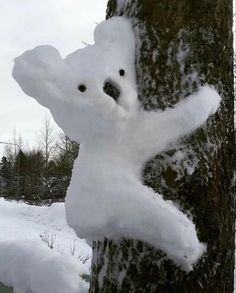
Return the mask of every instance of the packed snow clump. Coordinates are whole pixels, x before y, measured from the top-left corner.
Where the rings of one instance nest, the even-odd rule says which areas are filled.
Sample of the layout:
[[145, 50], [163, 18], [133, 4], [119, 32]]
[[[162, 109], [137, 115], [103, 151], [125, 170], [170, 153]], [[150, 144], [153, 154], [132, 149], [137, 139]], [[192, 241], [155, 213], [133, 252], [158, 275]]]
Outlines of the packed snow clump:
[[169, 145], [183, 136], [191, 133], [206, 122], [209, 116], [217, 112], [221, 98], [214, 89], [206, 85], [173, 107], [164, 111], [147, 112], [142, 109], [137, 98], [135, 70], [135, 40], [130, 21], [121, 17], [115, 17], [99, 24], [94, 31], [95, 44], [76, 51], [63, 60], [57, 50], [50, 46], [40, 46], [26, 52], [15, 60], [13, 75], [25, 93], [33, 97], [42, 105], [49, 108], [56, 122], [70, 138], [81, 143], [80, 153], [73, 170], [73, 175], [66, 199], [67, 222], [74, 229], [79, 237], [91, 240], [101, 239], [105, 237], [118, 239], [123, 237], [137, 239], [148, 243], [156, 248], [164, 251], [170, 259], [188, 272], [204, 252], [204, 245], [199, 242], [194, 223], [170, 201], [163, 200], [162, 195], [156, 193], [142, 183], [142, 169], [145, 162], [158, 153], [168, 149]]
[[14, 292], [19, 293], [26, 293], [30, 292], [37, 293], [61, 293], [88, 292], [89, 285], [84, 279], [89, 276], [90, 260], [91, 250], [86, 244], [84, 240], [77, 238], [73, 230], [66, 224], [64, 203], [55, 203], [50, 206], [33, 206], [21, 202], [9, 201], [0, 198], [0, 267], [0, 281], [6, 285], [14, 288]]
[[55, 251], [51, 251], [45, 244], [30, 240], [23, 241], [6, 241], [0, 243], [0, 261], [2, 265], [0, 267], [0, 280], [6, 285], [14, 288], [14, 292], [19, 293], [33, 292], [34, 293], [53, 293], [57, 292], [68, 293], [88, 292], [89, 284], [82, 279], [80, 275], [89, 272], [85, 272], [84, 267], [78, 260], [71, 257], [69, 258]]

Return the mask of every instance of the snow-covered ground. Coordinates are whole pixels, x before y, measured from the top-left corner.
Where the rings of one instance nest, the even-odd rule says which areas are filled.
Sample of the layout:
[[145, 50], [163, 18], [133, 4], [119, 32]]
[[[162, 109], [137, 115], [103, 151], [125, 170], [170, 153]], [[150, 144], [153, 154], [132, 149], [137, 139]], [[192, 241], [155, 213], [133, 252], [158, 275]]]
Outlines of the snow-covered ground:
[[91, 254], [91, 250], [84, 240], [77, 238], [71, 228], [66, 224], [64, 203], [56, 203], [49, 207], [43, 206], [32, 206], [24, 203], [10, 202], [0, 197], [0, 281], [6, 285], [14, 287], [16, 293], [24, 293], [28, 292], [39, 293], [63, 293], [88, 292], [88, 284], [85, 280], [89, 273]]
[[49, 207], [43, 206], [34, 206], [12, 201], [7, 201], [0, 197], [0, 282], [15, 288], [15, 293], [24, 293], [28, 292], [39, 293], [87, 293], [89, 285], [84, 280], [89, 274], [91, 255], [91, 250], [84, 240], [77, 238], [73, 230], [68, 227], [65, 218], [65, 209], [63, 203], [56, 203]]

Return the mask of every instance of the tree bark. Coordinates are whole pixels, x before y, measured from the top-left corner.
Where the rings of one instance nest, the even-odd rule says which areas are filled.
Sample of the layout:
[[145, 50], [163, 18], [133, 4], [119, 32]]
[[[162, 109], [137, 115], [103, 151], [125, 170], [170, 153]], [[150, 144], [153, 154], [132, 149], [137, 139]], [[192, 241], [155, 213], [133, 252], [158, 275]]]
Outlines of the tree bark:
[[164, 293], [179, 292], [183, 293], [208, 292], [233, 293], [234, 246], [233, 195], [232, 191], [234, 138], [233, 49], [232, 32], [232, 1], [226, 0], [126, 0], [123, 8], [119, 10], [116, 0], [109, 0], [107, 11], [107, 18], [117, 15], [123, 15], [131, 19], [136, 37], [136, 65], [139, 100], [147, 111], [166, 108], [173, 105], [194, 91], [201, 85], [206, 83], [214, 86], [223, 98], [220, 109], [216, 115], [207, 121], [207, 125], [179, 143], [174, 149], [159, 155], [145, 166], [143, 172], [143, 182], [165, 197], [178, 202], [185, 213], [190, 212], [196, 225], [200, 241], [207, 244], [207, 252], [191, 273], [186, 274], [165, 257], [164, 253], [156, 250], [144, 243], [127, 239], [119, 241], [105, 240], [101, 242], [94, 242], [93, 247], [92, 274], [90, 292], [153, 292]]

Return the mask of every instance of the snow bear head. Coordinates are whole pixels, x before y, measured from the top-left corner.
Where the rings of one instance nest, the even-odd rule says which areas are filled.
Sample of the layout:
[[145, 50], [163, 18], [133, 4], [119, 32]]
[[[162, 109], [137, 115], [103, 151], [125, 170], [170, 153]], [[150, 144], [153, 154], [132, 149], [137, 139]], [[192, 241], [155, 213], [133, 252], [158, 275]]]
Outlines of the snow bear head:
[[[55, 120], [62, 129], [71, 137], [78, 140], [77, 136], [71, 128], [75, 123], [82, 128], [80, 132], [87, 131], [86, 125], [98, 129], [99, 124], [103, 123], [102, 130], [106, 124], [121, 120], [135, 112], [137, 108], [137, 101], [136, 86], [134, 62], [135, 62], [135, 45], [134, 36], [130, 22], [126, 19], [121, 17], [115, 17], [99, 24], [96, 28], [94, 34], [95, 44], [87, 46], [74, 52], [63, 59], [55, 48], [51, 46], [39, 46], [32, 50], [26, 52], [15, 60], [15, 65], [13, 71], [13, 76], [26, 94], [35, 98], [42, 105], [50, 109]], [[65, 116], [69, 114], [69, 119]]]

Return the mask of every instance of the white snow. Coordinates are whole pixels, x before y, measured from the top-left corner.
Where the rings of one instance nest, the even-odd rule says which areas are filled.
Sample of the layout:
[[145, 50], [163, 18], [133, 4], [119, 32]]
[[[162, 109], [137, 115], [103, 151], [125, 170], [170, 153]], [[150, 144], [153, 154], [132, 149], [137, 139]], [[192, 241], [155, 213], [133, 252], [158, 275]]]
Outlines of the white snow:
[[[89, 275], [91, 250], [87, 245], [84, 240], [78, 239], [71, 228], [66, 224], [65, 213], [65, 208], [63, 203], [56, 203], [49, 207], [44, 206], [40, 207], [36, 206], [32, 206], [22, 203], [18, 203], [13, 201], [9, 202], [0, 197], [0, 264], [0, 281], [6, 285], [14, 288], [16, 293], [26, 293], [30, 292], [37, 293], [53, 293], [58, 292], [63, 293], [88, 292], [88, 283], [82, 279], [82, 275]], [[82, 263], [86, 258], [88, 258], [88, 262]], [[48, 246], [51, 246], [51, 250]]]
[[[49, 108], [55, 120], [68, 136], [81, 143], [80, 154], [74, 166], [73, 175], [66, 199], [66, 210], [67, 220], [69, 224], [80, 238], [86, 238], [90, 241], [105, 238], [129, 238], [138, 239], [164, 251], [174, 262], [188, 272], [203, 254], [205, 247], [198, 239], [194, 223], [171, 202], [163, 200], [162, 195], [156, 193], [150, 188], [143, 185], [141, 176], [144, 163], [154, 155], [165, 150], [180, 138], [191, 133], [199, 127], [203, 126], [209, 116], [216, 112], [221, 100], [218, 94], [214, 89], [207, 85], [199, 87], [199, 91], [187, 97], [173, 108], [162, 112], [146, 112], [142, 110], [137, 99], [135, 70], [134, 66], [135, 58], [135, 40], [131, 25], [127, 19], [120, 17], [115, 17], [99, 24], [95, 30], [94, 36], [95, 44], [76, 51], [63, 60], [57, 50], [50, 46], [41, 46], [26, 52], [15, 60], [13, 76], [26, 94], [33, 97], [41, 104]], [[120, 89], [120, 95], [117, 101], [103, 91], [104, 84], [108, 81]]]

